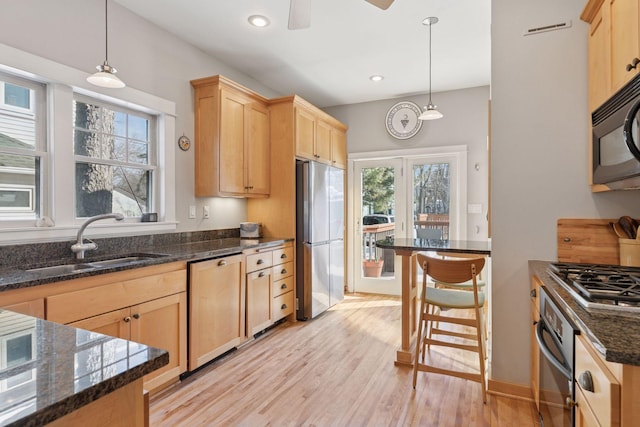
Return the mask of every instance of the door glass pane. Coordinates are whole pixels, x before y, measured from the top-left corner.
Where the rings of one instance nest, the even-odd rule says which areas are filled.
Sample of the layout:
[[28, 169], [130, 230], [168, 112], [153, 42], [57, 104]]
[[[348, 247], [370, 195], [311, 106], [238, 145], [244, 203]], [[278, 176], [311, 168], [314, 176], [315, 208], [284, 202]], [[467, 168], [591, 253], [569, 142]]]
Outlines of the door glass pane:
[[361, 206], [363, 215], [362, 220], [362, 276], [374, 278], [379, 277], [394, 277], [394, 251], [377, 248], [374, 243], [378, 240], [383, 240], [388, 237], [394, 237], [395, 231], [395, 172], [393, 167], [372, 167], [362, 169], [361, 179], [362, 183]]
[[449, 239], [450, 189], [449, 163], [427, 163], [423, 164], [414, 164], [413, 169], [413, 181], [414, 201], [413, 212], [415, 231], [415, 237], [421, 239]]

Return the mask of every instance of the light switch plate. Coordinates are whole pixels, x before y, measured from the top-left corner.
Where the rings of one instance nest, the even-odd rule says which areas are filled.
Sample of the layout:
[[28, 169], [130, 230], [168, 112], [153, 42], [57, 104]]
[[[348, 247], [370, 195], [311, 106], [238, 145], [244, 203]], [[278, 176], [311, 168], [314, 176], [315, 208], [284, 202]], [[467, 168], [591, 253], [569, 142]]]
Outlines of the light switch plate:
[[210, 206], [207, 205], [203, 206], [203, 218], [208, 219], [210, 216], [210, 212], [209, 207]]
[[196, 206], [194, 205], [190, 205], [189, 208], [189, 219], [195, 219], [196, 217]]

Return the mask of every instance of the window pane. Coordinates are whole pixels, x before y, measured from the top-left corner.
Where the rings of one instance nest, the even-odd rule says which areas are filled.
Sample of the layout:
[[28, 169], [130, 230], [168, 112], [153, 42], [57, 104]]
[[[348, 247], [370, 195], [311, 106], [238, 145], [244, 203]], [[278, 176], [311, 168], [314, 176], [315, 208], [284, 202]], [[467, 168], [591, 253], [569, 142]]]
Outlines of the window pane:
[[129, 145], [129, 162], [131, 163], [148, 164], [148, 144], [144, 143], [136, 142], [132, 141]]
[[129, 138], [145, 141], [149, 141], [149, 121], [141, 117], [129, 115]]
[[416, 237], [424, 239], [449, 239], [450, 186], [449, 163], [432, 163], [428, 164], [415, 165], [413, 169], [414, 209], [414, 219], [416, 230]]
[[127, 217], [137, 217], [149, 211], [150, 201], [150, 189], [151, 171], [140, 169], [90, 163], [78, 163], [76, 165], [76, 217], [86, 217], [106, 213], [121, 213]]
[[30, 89], [8, 83], [5, 83], [5, 90], [4, 103], [9, 105], [26, 109], [30, 109]]
[[126, 130], [127, 126], [126, 122], [127, 114], [120, 112], [114, 112], [114, 134], [118, 136], [127, 137], [127, 132]]
[[114, 140], [113, 159], [118, 160], [125, 162], [127, 161], [127, 146], [126, 139], [117, 137]]
[[0, 153], [0, 215], [5, 216], [10, 213], [33, 214], [28, 217], [32, 217], [36, 211], [38, 188], [39, 157], [25, 156], [2, 153]]

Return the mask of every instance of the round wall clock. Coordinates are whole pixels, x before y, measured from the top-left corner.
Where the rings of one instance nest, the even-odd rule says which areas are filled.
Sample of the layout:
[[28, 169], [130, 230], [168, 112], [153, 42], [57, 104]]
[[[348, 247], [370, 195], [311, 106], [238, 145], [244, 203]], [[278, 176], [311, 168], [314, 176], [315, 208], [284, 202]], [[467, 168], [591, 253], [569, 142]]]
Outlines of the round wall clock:
[[189, 138], [187, 136], [183, 135], [178, 140], [178, 142], [179, 148], [185, 151], [189, 150], [190, 146], [191, 146], [191, 142]]
[[405, 101], [397, 103], [390, 108], [386, 116], [385, 125], [389, 134], [398, 139], [407, 139], [412, 137], [420, 131], [423, 121], [418, 119], [422, 112], [419, 106], [413, 102]]

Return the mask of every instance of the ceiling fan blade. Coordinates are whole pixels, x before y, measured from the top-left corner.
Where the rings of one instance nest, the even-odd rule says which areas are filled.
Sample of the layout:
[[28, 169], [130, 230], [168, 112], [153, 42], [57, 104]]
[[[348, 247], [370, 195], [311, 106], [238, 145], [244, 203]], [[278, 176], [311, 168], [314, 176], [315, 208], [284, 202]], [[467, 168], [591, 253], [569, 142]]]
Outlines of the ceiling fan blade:
[[393, 2], [395, 0], [366, 0], [366, 1], [375, 6], [381, 9], [385, 10], [389, 8]]
[[290, 30], [310, 28], [311, 0], [290, 0], [290, 6], [288, 26]]

